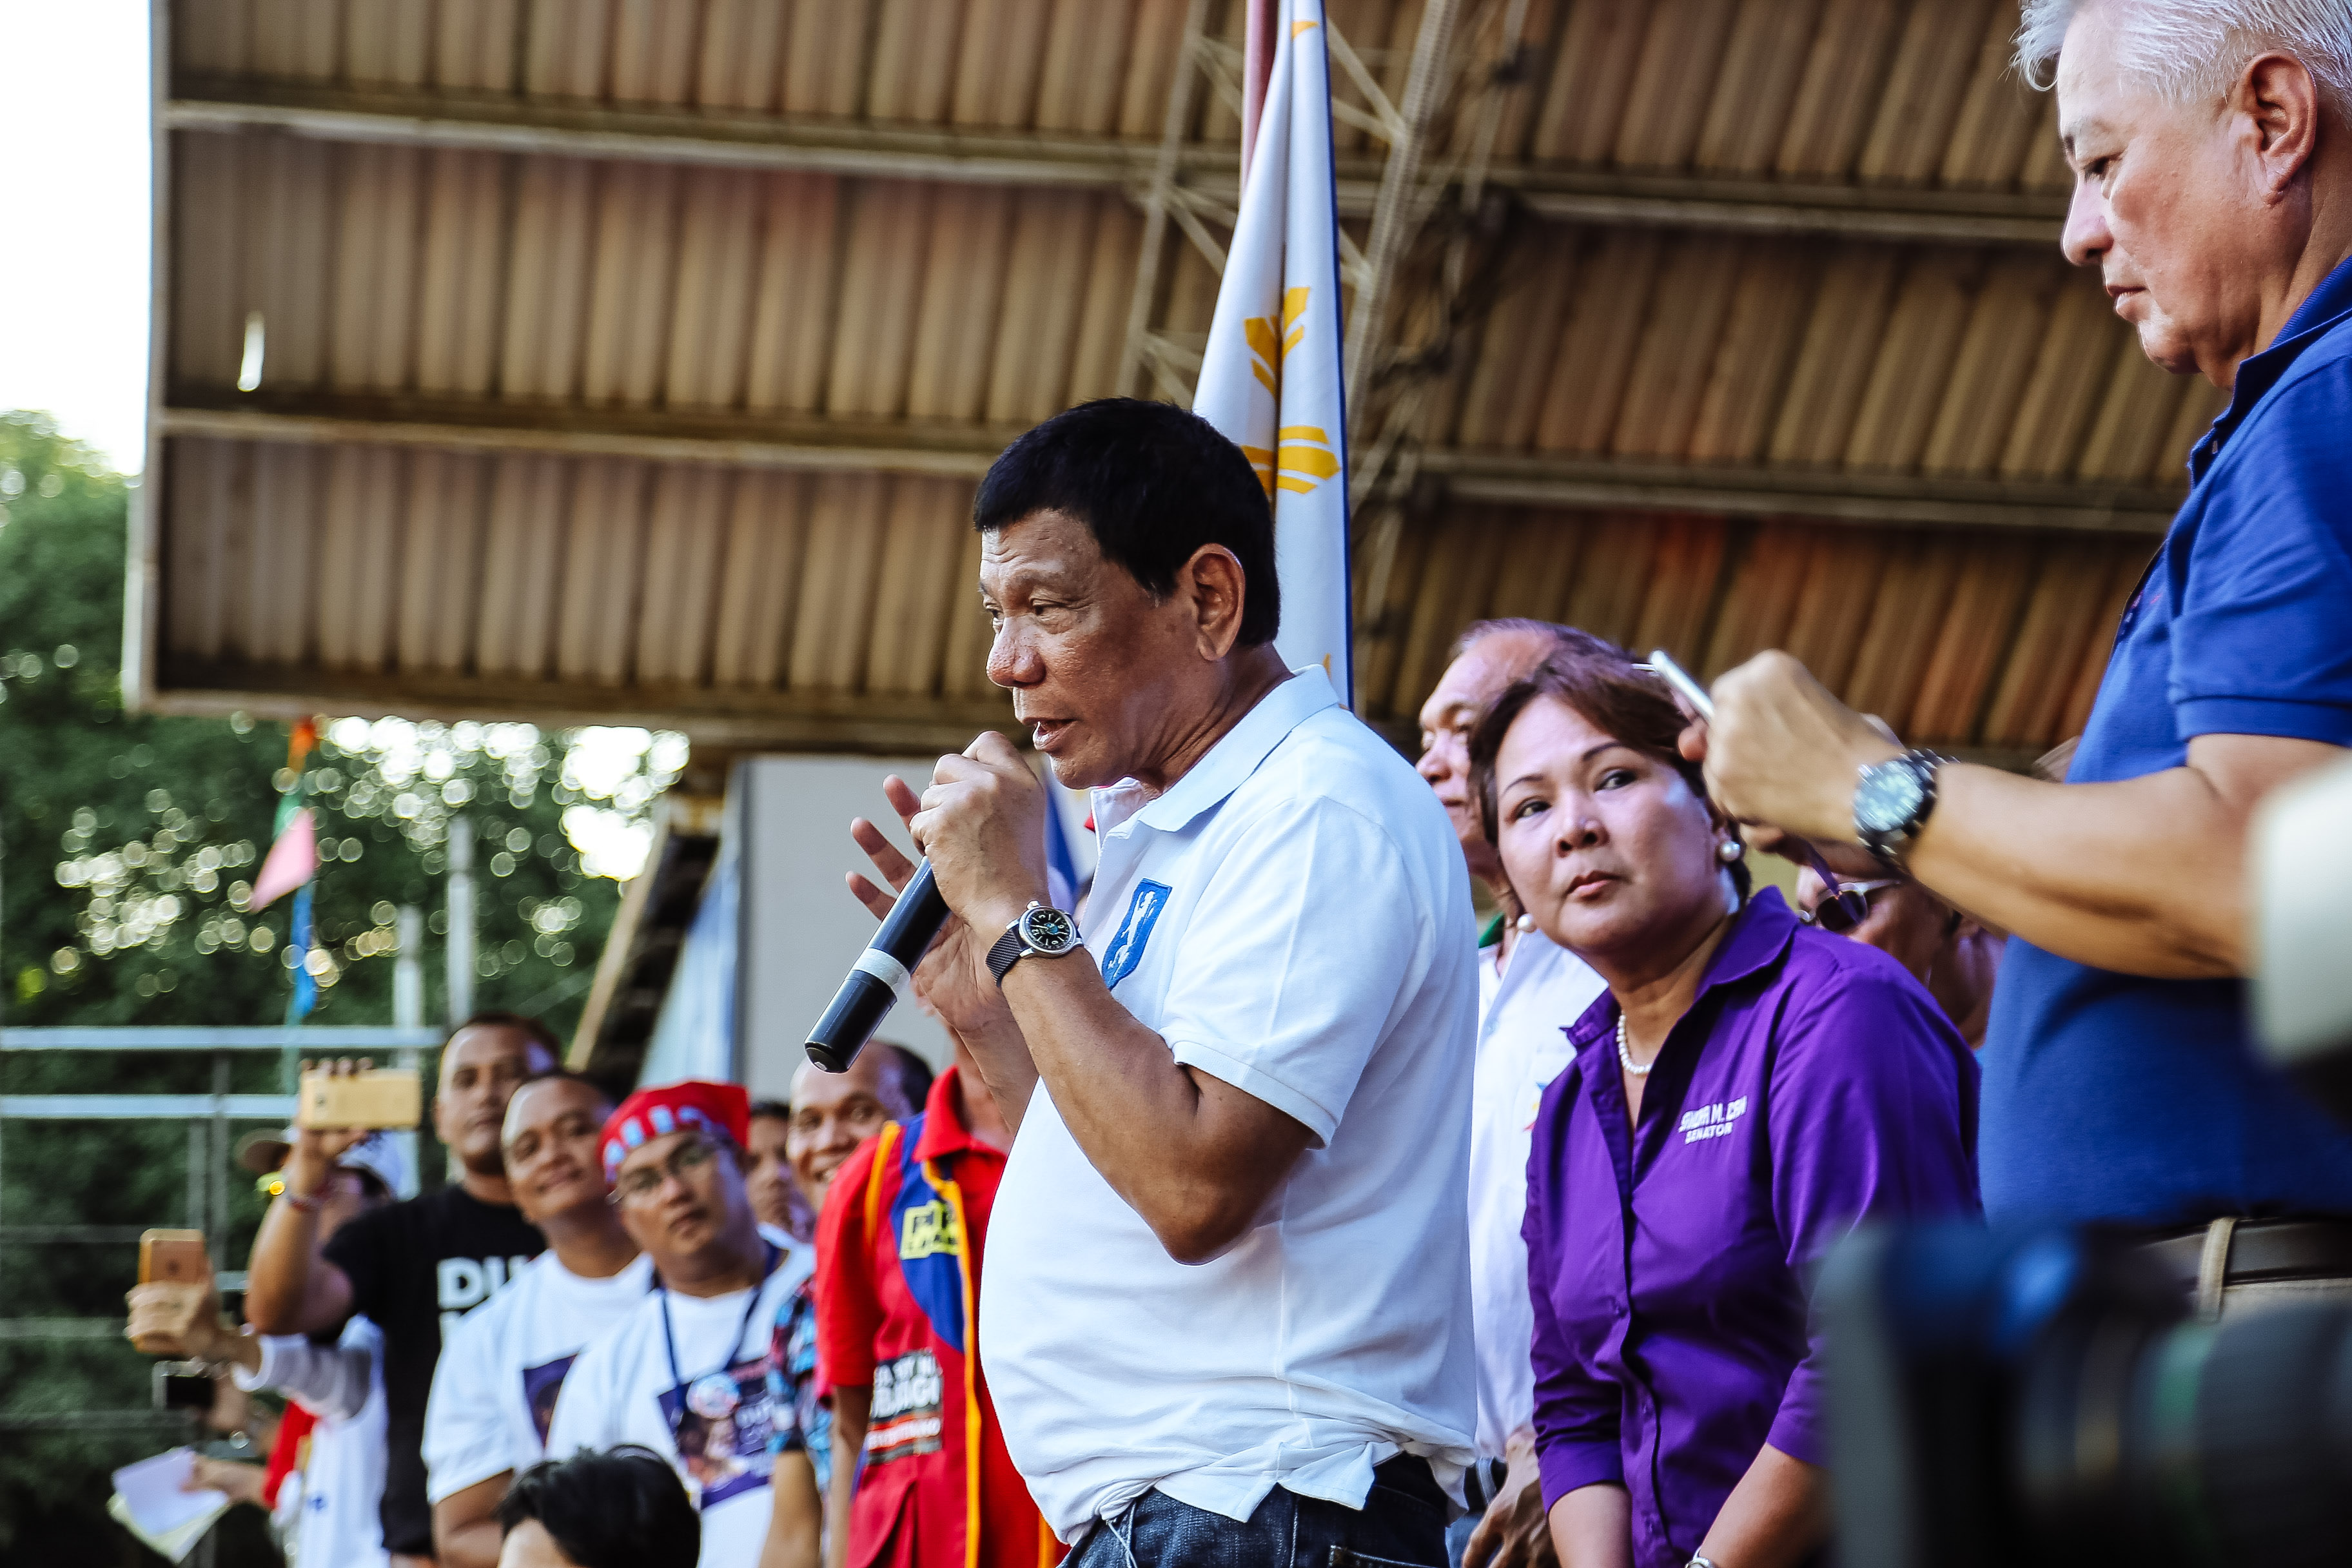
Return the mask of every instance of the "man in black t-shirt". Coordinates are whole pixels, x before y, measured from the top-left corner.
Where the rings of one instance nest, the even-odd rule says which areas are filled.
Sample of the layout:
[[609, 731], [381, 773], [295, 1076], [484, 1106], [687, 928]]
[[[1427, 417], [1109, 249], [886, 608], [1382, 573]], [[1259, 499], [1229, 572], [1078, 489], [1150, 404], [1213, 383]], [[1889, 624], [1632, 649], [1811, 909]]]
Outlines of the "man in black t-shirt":
[[507, 1103], [520, 1082], [557, 1065], [559, 1044], [543, 1024], [514, 1014], [477, 1014], [451, 1034], [444, 1048], [432, 1110], [433, 1127], [462, 1175], [456, 1185], [362, 1215], [336, 1232], [313, 1264], [320, 1191], [341, 1153], [364, 1132], [312, 1129], [301, 1131], [283, 1168], [286, 1188], [266, 1215], [251, 1255], [246, 1307], [250, 1322], [264, 1333], [318, 1333], [335, 1329], [354, 1312], [364, 1313], [383, 1331], [388, 1459], [382, 1510], [385, 1546], [397, 1568], [431, 1564], [433, 1542], [421, 1449], [423, 1420], [444, 1326], [486, 1300], [545, 1244], [513, 1205], [504, 1170], [500, 1136]]

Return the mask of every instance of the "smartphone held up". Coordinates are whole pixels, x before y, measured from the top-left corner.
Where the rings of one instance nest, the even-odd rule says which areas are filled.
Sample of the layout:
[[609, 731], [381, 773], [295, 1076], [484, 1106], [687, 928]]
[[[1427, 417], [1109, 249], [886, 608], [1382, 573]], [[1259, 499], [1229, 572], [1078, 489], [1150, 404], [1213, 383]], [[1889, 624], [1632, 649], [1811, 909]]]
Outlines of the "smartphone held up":
[[370, 1068], [353, 1072], [335, 1072], [320, 1068], [303, 1071], [298, 1084], [295, 1125], [307, 1129], [410, 1129], [418, 1125], [423, 1111], [421, 1073], [415, 1068]]

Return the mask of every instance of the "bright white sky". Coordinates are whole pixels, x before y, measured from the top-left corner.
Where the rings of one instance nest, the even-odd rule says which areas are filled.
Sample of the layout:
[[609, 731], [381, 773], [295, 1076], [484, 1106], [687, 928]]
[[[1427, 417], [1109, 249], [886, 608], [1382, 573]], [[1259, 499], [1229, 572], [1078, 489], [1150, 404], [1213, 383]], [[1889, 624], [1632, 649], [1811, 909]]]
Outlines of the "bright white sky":
[[0, 148], [7, 149], [13, 174], [10, 232], [0, 247], [0, 409], [36, 409], [53, 414], [64, 434], [96, 446], [120, 469], [133, 473], [143, 466], [150, 299], [150, 104], [147, 0], [0, 0]]
[[[143, 467], [149, 336], [151, 114], [148, 0], [0, 0], [0, 141], [15, 171], [10, 231], [0, 246], [0, 409], [33, 409], [53, 415], [64, 434], [92, 445], [126, 474]], [[624, 879], [635, 873], [650, 837], [642, 787], [625, 810], [576, 805], [564, 826], [593, 873]], [[647, 771], [683, 765], [684, 739], [634, 730], [583, 730], [565, 758], [598, 798], [613, 794], [621, 776], [635, 773], [652, 746], [658, 760]]]

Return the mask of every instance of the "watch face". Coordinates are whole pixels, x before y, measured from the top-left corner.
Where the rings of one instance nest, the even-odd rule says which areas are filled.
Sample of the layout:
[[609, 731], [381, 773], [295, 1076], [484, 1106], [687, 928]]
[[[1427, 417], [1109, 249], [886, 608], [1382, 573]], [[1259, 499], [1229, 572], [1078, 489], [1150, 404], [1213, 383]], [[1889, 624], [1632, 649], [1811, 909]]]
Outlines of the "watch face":
[[1853, 814], [1857, 826], [1867, 831], [1883, 834], [1895, 833], [1913, 819], [1924, 799], [1924, 787], [1916, 769], [1899, 761], [1864, 770], [1854, 798]]
[[1066, 912], [1053, 908], [1038, 908], [1028, 910], [1022, 918], [1021, 931], [1032, 950], [1045, 954], [1062, 954], [1077, 945], [1078, 934], [1074, 920]]

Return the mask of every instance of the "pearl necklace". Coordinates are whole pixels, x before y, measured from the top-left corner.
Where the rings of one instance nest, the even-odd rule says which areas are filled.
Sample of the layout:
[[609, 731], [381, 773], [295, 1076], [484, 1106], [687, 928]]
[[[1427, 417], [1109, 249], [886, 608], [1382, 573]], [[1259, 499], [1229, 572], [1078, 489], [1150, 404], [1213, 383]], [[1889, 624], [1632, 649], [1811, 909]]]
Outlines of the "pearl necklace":
[[1649, 1063], [1636, 1065], [1633, 1058], [1629, 1048], [1627, 1021], [1622, 1010], [1616, 1027], [1616, 1049], [1623, 1069], [1628, 1073], [1637, 1077], [1646, 1077], [1655, 1065], [1655, 1058]]

